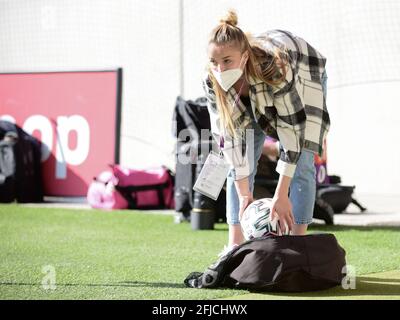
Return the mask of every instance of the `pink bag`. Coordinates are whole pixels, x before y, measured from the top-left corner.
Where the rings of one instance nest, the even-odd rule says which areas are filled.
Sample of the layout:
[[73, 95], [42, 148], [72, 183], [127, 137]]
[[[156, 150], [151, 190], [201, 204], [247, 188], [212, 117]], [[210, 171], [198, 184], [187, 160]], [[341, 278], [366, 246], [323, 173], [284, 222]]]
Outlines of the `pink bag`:
[[87, 196], [87, 200], [92, 208], [103, 209], [128, 209], [128, 202], [115, 188], [118, 182], [112, 171], [104, 171], [94, 178], [88, 189]]
[[172, 209], [175, 207], [174, 198], [174, 185], [173, 178], [169, 170], [163, 166], [155, 168], [143, 169], [142, 170], [125, 168], [119, 165], [111, 165], [114, 175], [118, 180], [117, 190], [128, 200], [129, 208], [134, 209]]

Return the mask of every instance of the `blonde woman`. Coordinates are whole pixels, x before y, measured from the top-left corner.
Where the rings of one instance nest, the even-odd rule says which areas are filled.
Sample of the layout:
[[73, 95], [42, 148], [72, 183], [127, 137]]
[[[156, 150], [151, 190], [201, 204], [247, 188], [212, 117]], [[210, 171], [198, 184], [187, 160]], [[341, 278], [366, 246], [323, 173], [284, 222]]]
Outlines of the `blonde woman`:
[[256, 35], [246, 34], [237, 26], [238, 17], [232, 9], [211, 32], [208, 44], [209, 61], [203, 85], [207, 98], [213, 136], [219, 144], [226, 160], [232, 166], [227, 178], [227, 220], [229, 227], [228, 250], [244, 241], [239, 221], [245, 209], [253, 200], [254, 178], [266, 135], [279, 139], [280, 153], [277, 168], [280, 177], [273, 199], [272, 215], [278, 218], [281, 226], [294, 235], [304, 235], [312, 220], [316, 188], [314, 160], [314, 153], [322, 153], [323, 142], [330, 126], [330, 120], [326, 105], [326, 74], [325, 69], [326, 59], [315, 49], [303, 39], [287, 31], [273, 30]]

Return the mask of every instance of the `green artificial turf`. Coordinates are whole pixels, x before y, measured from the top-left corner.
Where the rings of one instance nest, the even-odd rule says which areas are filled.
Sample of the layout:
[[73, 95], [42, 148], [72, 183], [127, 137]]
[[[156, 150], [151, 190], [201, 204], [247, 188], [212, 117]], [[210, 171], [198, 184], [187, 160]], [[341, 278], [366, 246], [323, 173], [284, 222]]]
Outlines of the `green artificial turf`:
[[[192, 271], [204, 271], [207, 266], [216, 261], [218, 252], [222, 249], [227, 239], [227, 224], [217, 224], [215, 230], [192, 231], [189, 223], [173, 224], [173, 216], [135, 211], [115, 211], [85, 210], [27, 207], [15, 204], [0, 205], [0, 299], [203, 299], [240, 298], [249, 291], [244, 290], [218, 289], [196, 289], [186, 288], [183, 283], [184, 278]], [[398, 252], [400, 241], [400, 233], [398, 228], [324, 226], [319, 225], [310, 227], [310, 232], [333, 232], [347, 253], [347, 263], [355, 267], [358, 276], [374, 273], [400, 269], [400, 256]], [[43, 269], [55, 268], [56, 290], [44, 289], [42, 283], [47, 276]], [[333, 289], [334, 295], [346, 297], [346, 293], [340, 287]], [[324, 297], [322, 293], [304, 294], [304, 297]], [[283, 299], [291, 295], [276, 294], [275, 298]]]
[[393, 271], [363, 275], [357, 277], [353, 288], [349, 287], [346, 291], [340, 286], [328, 290], [304, 293], [249, 293], [242, 295], [238, 295], [231, 297], [223, 298], [230, 300], [279, 300], [283, 299], [288, 300], [308, 300], [312, 299], [325, 300], [400, 300], [400, 270], [395, 270]]

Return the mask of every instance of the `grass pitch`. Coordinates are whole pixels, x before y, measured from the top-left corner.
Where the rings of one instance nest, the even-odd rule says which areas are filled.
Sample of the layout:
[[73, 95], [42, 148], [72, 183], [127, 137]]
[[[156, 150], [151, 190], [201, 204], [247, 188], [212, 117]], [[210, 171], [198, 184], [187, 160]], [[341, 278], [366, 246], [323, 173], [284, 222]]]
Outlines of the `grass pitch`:
[[[174, 224], [172, 216], [130, 210], [114, 211], [63, 209], [27, 207], [16, 204], [2, 204], [0, 208], [0, 299], [197, 299], [311, 299], [328, 298], [349, 299], [357, 297], [400, 299], [400, 279], [399, 272], [386, 273], [386, 276], [372, 275], [368, 278], [368, 274], [396, 270], [400, 270], [400, 256], [398, 252], [400, 241], [400, 228], [324, 226], [311, 226], [308, 232], [333, 232], [346, 252], [347, 263], [355, 266], [358, 278], [357, 289], [350, 292], [339, 287], [320, 292], [291, 295], [285, 294], [250, 294], [245, 290], [217, 289], [193, 289], [184, 287], [183, 280], [191, 271], [204, 271], [207, 266], [214, 262], [227, 240], [227, 224], [217, 224], [215, 230], [193, 231], [188, 223]], [[50, 274], [55, 280], [55, 287], [51, 288]]]

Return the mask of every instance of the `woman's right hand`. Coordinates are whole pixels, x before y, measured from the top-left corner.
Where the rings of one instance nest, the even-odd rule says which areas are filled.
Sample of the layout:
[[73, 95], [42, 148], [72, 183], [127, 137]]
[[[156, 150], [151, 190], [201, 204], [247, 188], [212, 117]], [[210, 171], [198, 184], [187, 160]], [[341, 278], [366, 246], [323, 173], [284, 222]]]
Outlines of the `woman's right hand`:
[[235, 185], [237, 193], [239, 200], [239, 222], [242, 218], [242, 216], [245, 210], [250, 203], [254, 201], [253, 196], [250, 190], [249, 183], [249, 178], [247, 177], [242, 179], [235, 181]]

